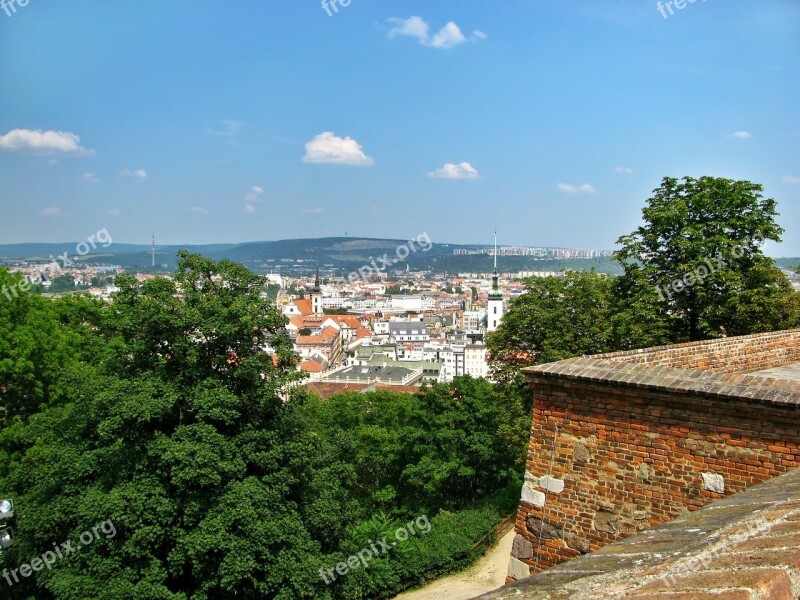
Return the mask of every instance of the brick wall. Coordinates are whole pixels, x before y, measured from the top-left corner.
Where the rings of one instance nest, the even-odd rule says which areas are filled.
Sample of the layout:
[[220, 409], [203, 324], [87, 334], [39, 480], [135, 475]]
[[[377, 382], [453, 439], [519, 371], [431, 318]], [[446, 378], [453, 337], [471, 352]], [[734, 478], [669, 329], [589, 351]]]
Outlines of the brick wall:
[[536, 576], [480, 597], [486, 600], [516, 600], [523, 598], [542, 600], [595, 600], [602, 598], [648, 600], [795, 600], [800, 597], [800, 468], [788, 473], [640, 534], [607, 546], [596, 552], [550, 569]]
[[682, 368], [745, 373], [800, 362], [800, 329], [695, 342], [637, 350], [595, 355], [595, 358], [608, 358], [616, 361], [640, 363]]
[[[526, 480], [516, 520], [516, 537], [509, 570], [510, 580], [526, 576], [669, 520], [716, 500], [800, 466], [800, 383], [735, 374], [683, 369], [620, 361], [620, 354], [610, 358], [586, 357], [525, 369], [535, 399]], [[698, 364], [720, 348], [747, 348], [740, 338], [730, 338], [705, 345], [705, 358], [695, 359], [683, 354], [683, 347], [657, 349], [649, 353], [668, 363]], [[736, 367], [777, 366], [760, 356], [778, 340], [785, 348], [800, 336], [800, 330], [781, 335], [761, 336], [754, 351], [735, 358]]]

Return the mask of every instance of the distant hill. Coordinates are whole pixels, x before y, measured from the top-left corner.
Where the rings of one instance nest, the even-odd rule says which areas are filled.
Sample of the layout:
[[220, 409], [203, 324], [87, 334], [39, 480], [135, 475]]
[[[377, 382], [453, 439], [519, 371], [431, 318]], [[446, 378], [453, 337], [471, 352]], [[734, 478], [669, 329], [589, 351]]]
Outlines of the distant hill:
[[[156, 246], [156, 271], [175, 270], [178, 251], [182, 249], [201, 254], [216, 260], [225, 258], [238, 262], [259, 273], [303, 274], [311, 272], [319, 261], [321, 271], [327, 274], [345, 275], [375, 260], [381, 266], [380, 256], [395, 261], [409, 249], [409, 240], [342, 237], [251, 242], [239, 244], [185, 245]], [[116, 264], [132, 270], [149, 271], [152, 259], [150, 246], [144, 245], [115, 243], [107, 248], [99, 247], [85, 257], [77, 257], [76, 242], [51, 244], [26, 243], [22, 244], [0, 245], [0, 259], [44, 260], [67, 253], [69, 257], [95, 264]], [[416, 251], [409, 251], [407, 257], [388, 269], [404, 270], [407, 264], [411, 270], [428, 270], [451, 273], [470, 272], [489, 272], [492, 268], [492, 258], [487, 255], [453, 256], [455, 249], [481, 249], [489, 246], [477, 244], [425, 244], [415, 241]], [[499, 259], [502, 272], [533, 271], [558, 271], [563, 269], [586, 270], [593, 268], [600, 272], [618, 274], [622, 271], [612, 258], [560, 260], [515, 256], [504, 256]], [[800, 258], [780, 258], [775, 260], [781, 268], [800, 264]]]
[[788, 268], [800, 266], [800, 257], [784, 257], [775, 259], [778, 266], [782, 268]]

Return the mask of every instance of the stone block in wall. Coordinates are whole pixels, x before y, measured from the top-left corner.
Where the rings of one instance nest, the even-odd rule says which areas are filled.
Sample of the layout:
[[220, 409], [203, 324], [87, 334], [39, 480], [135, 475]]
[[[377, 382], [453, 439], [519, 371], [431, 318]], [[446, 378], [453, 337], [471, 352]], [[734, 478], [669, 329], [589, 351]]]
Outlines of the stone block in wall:
[[564, 480], [551, 477], [549, 474], [539, 478], [539, 487], [540, 487], [551, 493], [558, 494], [562, 493], [564, 489], [565, 485]]
[[712, 473], [702, 473], [701, 475], [703, 479], [703, 489], [716, 493], [723, 494], [725, 491], [725, 481], [723, 475]]
[[620, 520], [619, 516], [611, 512], [604, 510], [600, 510], [595, 513], [595, 516], [593, 522], [594, 529], [598, 531], [609, 533], [616, 535], [620, 533]]
[[530, 567], [526, 564], [516, 558], [511, 557], [509, 561], [507, 576], [516, 580], [523, 579], [530, 576]]
[[591, 458], [591, 454], [586, 445], [580, 442], [575, 448], [573, 456], [576, 465], [584, 466], [589, 462]]
[[514, 539], [511, 553], [512, 557], [519, 559], [529, 559], [533, 557], [534, 551], [533, 544], [522, 536], [517, 534]]
[[529, 503], [538, 508], [543, 508], [546, 503], [546, 497], [544, 493], [534, 489], [526, 483], [522, 488], [521, 498], [522, 502]]
[[524, 483], [532, 487], [539, 487], [539, 478], [529, 471], [526, 470], [524, 477]]
[[565, 541], [568, 547], [581, 553], [582, 554], [588, 554], [591, 550], [590, 542], [586, 538], [573, 534], [566, 534]]
[[532, 516], [527, 516], [526, 524], [528, 531], [536, 537], [540, 537], [543, 539], [563, 539], [563, 532], [561, 529], [547, 523], [542, 520]]

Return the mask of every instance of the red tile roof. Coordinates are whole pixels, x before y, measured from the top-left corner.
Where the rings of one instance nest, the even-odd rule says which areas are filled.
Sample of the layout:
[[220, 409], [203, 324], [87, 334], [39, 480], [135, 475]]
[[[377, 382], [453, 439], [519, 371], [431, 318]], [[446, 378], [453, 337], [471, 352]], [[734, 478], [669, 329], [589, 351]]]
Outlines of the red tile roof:
[[302, 315], [309, 315], [313, 314], [313, 310], [312, 303], [310, 299], [298, 299], [293, 302], [297, 308]]
[[367, 337], [371, 337], [373, 334], [373, 332], [367, 328], [363, 327], [359, 327], [356, 333], [356, 339], [366, 338]]
[[299, 316], [294, 316], [290, 317], [290, 323], [299, 329], [306, 327], [313, 328], [319, 328], [324, 321], [323, 317], [314, 315], [301, 315]]
[[357, 330], [361, 326], [360, 321], [360, 317], [353, 315], [326, 315], [326, 320], [329, 319], [338, 324], [338, 325], [347, 324], [347, 326]]
[[305, 360], [300, 363], [300, 369], [305, 372], [314, 373], [319, 373], [324, 371], [325, 369], [322, 365], [314, 361], [310, 360]]
[[296, 344], [301, 345], [330, 345], [340, 333], [332, 327], [328, 327], [320, 331], [319, 335], [303, 336], [298, 336], [296, 340]]

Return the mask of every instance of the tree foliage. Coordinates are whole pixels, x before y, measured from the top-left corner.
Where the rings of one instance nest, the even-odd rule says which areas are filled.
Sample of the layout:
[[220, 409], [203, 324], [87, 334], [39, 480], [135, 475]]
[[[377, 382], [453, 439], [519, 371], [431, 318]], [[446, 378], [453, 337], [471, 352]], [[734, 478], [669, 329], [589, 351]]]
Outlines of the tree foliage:
[[[262, 294], [264, 281], [239, 265], [182, 253], [175, 278], [157, 278], [142, 282], [131, 276], [119, 276], [113, 303], [106, 304], [81, 295], [52, 299], [25, 293], [0, 302], [0, 401], [6, 413], [0, 433], [0, 494], [16, 500], [15, 545], [0, 556], [0, 568], [12, 570], [67, 541], [81, 549], [9, 587], [0, 579], [4, 597], [27, 599], [151, 598], [155, 599], [270, 598], [384, 598], [474, 558], [473, 546], [518, 499], [520, 466], [529, 424], [522, 396], [501, 393], [486, 382], [466, 379], [449, 386], [434, 386], [418, 396], [370, 394], [347, 396], [325, 402], [293, 388], [301, 377], [283, 316]], [[369, 567], [326, 585], [319, 573], [361, 549], [376, 514], [385, 516], [385, 527], [395, 527], [426, 512], [439, 530], [378, 558]], [[115, 533], [83, 547], [77, 539], [101, 523], [113, 523]], [[0, 285], [18, 285], [16, 277], [0, 271]]]
[[643, 210], [644, 224], [618, 241], [623, 246], [616, 255], [625, 273], [616, 279], [591, 273], [567, 273], [564, 278], [529, 279], [525, 295], [513, 299], [499, 329], [488, 337], [493, 373], [499, 380], [518, 380], [521, 367], [580, 355], [654, 346], [726, 335], [739, 335], [790, 328], [800, 326], [800, 296], [771, 259], [762, 253], [765, 240], [779, 241], [783, 231], [776, 222], [776, 201], [763, 198], [761, 186], [749, 182], [707, 177], [684, 179], [665, 178]]
[[537, 363], [550, 362], [581, 355], [603, 352], [611, 348], [613, 336], [612, 319], [614, 278], [591, 271], [565, 272], [562, 277], [529, 278], [526, 282], [526, 292], [511, 301], [508, 311], [497, 330], [488, 336], [487, 343], [493, 363], [493, 375], [503, 381], [518, 381], [520, 368]]
[[335, 454], [355, 469], [358, 497], [365, 506], [410, 517], [414, 511], [433, 513], [441, 509], [456, 510], [466, 502], [476, 501], [509, 484], [524, 458], [530, 421], [529, 407], [519, 389], [495, 387], [485, 380], [461, 377], [448, 384], [436, 384], [415, 395], [386, 392], [341, 394], [326, 400], [311, 400], [306, 407], [308, 418], [319, 437], [334, 449]]
[[768, 240], [779, 241], [783, 230], [776, 222], [776, 200], [764, 198], [762, 186], [750, 182], [708, 177], [684, 179], [665, 178], [643, 210], [644, 224], [632, 233], [621, 237], [618, 257], [630, 282], [652, 286], [658, 293], [674, 341], [705, 339], [722, 333], [742, 334], [783, 328], [798, 323], [798, 301], [785, 276], [763, 252], [763, 243]]
[[[239, 265], [183, 254], [174, 281], [160, 278], [140, 284], [132, 277], [120, 277], [113, 305], [104, 310], [99, 328], [105, 347], [95, 364], [76, 365], [66, 373], [65, 399], [3, 430], [0, 443], [9, 459], [0, 475], [3, 489], [15, 497], [20, 508], [14, 547], [2, 556], [5, 566], [27, 562], [57, 542], [71, 540], [100, 522], [111, 519], [119, 534], [112, 540], [102, 540], [11, 589], [15, 597], [114, 598], [317, 597], [324, 542], [311, 533], [319, 528], [336, 531], [352, 503], [343, 493], [326, 493], [332, 475], [347, 480], [347, 469], [317, 453], [292, 403], [283, 403], [282, 392], [297, 376], [283, 315], [260, 299], [261, 280]], [[325, 499], [326, 510], [314, 511], [320, 497]]]

